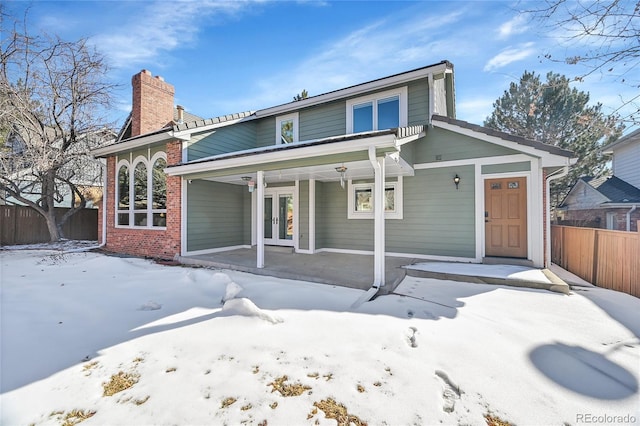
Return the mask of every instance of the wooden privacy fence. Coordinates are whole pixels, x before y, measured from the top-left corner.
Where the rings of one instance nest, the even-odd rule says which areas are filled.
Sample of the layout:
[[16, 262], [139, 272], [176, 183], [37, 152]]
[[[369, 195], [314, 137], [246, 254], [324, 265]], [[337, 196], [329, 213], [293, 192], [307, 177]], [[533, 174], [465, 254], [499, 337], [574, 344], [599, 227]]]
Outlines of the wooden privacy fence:
[[[49, 234], [45, 219], [32, 208], [24, 206], [12, 206], [0, 205], [0, 245], [29, 244], [46, 242], [50, 240]], [[69, 218], [63, 227], [64, 236], [68, 239], [81, 240], [98, 240], [98, 209], [82, 209]], [[55, 208], [57, 217], [62, 217], [70, 208]]]
[[640, 298], [640, 232], [615, 231], [591, 228], [583, 228], [553, 225], [551, 228], [552, 262], [593, 284], [597, 286], [624, 292]]

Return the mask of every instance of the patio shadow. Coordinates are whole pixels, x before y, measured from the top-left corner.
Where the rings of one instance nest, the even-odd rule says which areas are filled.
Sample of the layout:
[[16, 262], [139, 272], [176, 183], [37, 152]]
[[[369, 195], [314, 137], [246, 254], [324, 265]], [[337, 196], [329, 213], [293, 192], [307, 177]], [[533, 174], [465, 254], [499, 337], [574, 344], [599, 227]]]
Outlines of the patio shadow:
[[558, 384], [574, 392], [587, 396], [604, 400], [614, 400], [623, 399], [638, 393], [638, 382], [634, 375], [619, 365], [609, 360], [606, 356], [578, 346], [572, 346], [557, 342], [537, 347], [528, 356], [539, 371]]

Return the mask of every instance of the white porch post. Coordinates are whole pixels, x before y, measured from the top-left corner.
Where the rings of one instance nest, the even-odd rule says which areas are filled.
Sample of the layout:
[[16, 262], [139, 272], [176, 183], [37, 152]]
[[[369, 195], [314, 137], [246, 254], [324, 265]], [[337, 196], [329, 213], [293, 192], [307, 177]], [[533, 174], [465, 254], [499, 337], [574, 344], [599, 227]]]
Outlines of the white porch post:
[[309, 238], [309, 253], [315, 253], [315, 245], [316, 229], [315, 220], [316, 216], [315, 209], [316, 209], [315, 202], [315, 193], [316, 183], [315, 179], [309, 179], [309, 228], [308, 232]]
[[256, 215], [257, 221], [256, 225], [257, 241], [256, 252], [257, 250], [257, 268], [264, 268], [264, 172], [260, 170], [257, 171], [256, 188], [257, 195], [256, 196]]
[[376, 164], [374, 167], [374, 286], [384, 286], [385, 282], [385, 161], [384, 157], [376, 158]]

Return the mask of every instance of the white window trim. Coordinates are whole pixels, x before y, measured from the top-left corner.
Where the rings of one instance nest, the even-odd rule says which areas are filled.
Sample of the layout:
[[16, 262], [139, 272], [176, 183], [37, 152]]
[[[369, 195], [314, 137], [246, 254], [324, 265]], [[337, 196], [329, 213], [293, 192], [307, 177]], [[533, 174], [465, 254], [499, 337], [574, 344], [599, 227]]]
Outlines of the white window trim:
[[282, 139], [281, 126], [281, 122], [291, 120], [293, 121], [293, 143], [299, 142], [299, 112], [289, 114], [276, 117], [276, 145], [283, 144]]
[[[348, 180], [348, 219], [374, 219], [374, 212], [359, 212], [355, 210], [355, 191], [359, 189], [370, 189], [373, 195], [374, 183], [361, 183], [353, 184], [352, 180]], [[385, 219], [403, 219], [403, 180], [402, 176], [398, 176], [397, 181], [389, 181], [385, 182], [385, 189], [390, 188], [394, 188], [394, 203], [395, 211], [385, 211]]]
[[[167, 161], [166, 153], [159, 151], [148, 160], [145, 156], [138, 156], [132, 161], [124, 159], [117, 162], [116, 166], [114, 187], [115, 185], [115, 212], [114, 223], [116, 228], [131, 229], [139, 229], [166, 230], [166, 226], [153, 226], [153, 213], [163, 213], [167, 214], [167, 209], [153, 209], [153, 187], [152, 183], [153, 175], [153, 166], [158, 159], [161, 158]], [[147, 171], [147, 208], [144, 210], [135, 210], [134, 178], [135, 168], [139, 163], [143, 163]], [[118, 209], [119, 203], [119, 191], [118, 180], [119, 171], [122, 166], [127, 166], [129, 173], [129, 208], [126, 210]], [[147, 213], [147, 225], [143, 226], [138, 226], [134, 225], [134, 213]], [[118, 224], [118, 214], [129, 214], [129, 225], [122, 225]]]
[[378, 130], [377, 126], [378, 122], [377, 105], [377, 101], [397, 96], [399, 97], [399, 127], [406, 127], [408, 122], [408, 90], [406, 85], [398, 88], [381, 92], [379, 92], [369, 95], [351, 99], [346, 101], [346, 126], [347, 134], [353, 133], [353, 107], [368, 102], [372, 102], [374, 106], [373, 111], [373, 131]]

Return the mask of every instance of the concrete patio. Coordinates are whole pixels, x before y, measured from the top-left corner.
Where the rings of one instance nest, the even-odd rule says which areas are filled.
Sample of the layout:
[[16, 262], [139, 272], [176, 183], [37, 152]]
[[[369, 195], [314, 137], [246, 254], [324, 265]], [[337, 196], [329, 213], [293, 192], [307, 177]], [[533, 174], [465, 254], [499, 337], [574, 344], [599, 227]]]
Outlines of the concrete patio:
[[[305, 281], [365, 290], [372, 288], [374, 269], [374, 255], [364, 255], [328, 252], [309, 254], [295, 253], [292, 248], [284, 247], [266, 246], [265, 251], [265, 261], [264, 268], [256, 268], [257, 258], [256, 248], [246, 248], [201, 255], [182, 256], [175, 259], [182, 264], [221, 269], [227, 269], [280, 278]], [[533, 280], [495, 276], [483, 273], [484, 265], [479, 264], [480, 270], [473, 274], [459, 273], [465, 264], [451, 264], [451, 270], [447, 273], [423, 271], [405, 267], [417, 263], [424, 263], [429, 261], [408, 257], [386, 257], [385, 258], [386, 273], [384, 285], [377, 294], [387, 294], [393, 292], [406, 275], [444, 280], [543, 289], [568, 294], [571, 289], [564, 281], [548, 269], [540, 270], [547, 278], [542, 282]], [[485, 266], [491, 269], [491, 264]], [[508, 263], [508, 259], [503, 259]]]
[[[178, 257], [176, 260], [183, 264], [235, 270], [287, 279], [300, 280], [367, 290], [372, 286], [374, 270], [374, 255], [363, 255], [328, 252], [322, 252], [314, 254], [306, 254], [294, 253], [291, 248], [266, 246], [265, 251], [265, 263], [264, 268], [256, 268], [256, 248], [239, 249], [209, 254]], [[417, 262], [417, 259], [400, 257], [386, 257], [385, 292], [393, 291], [406, 275], [406, 271], [403, 266]]]

